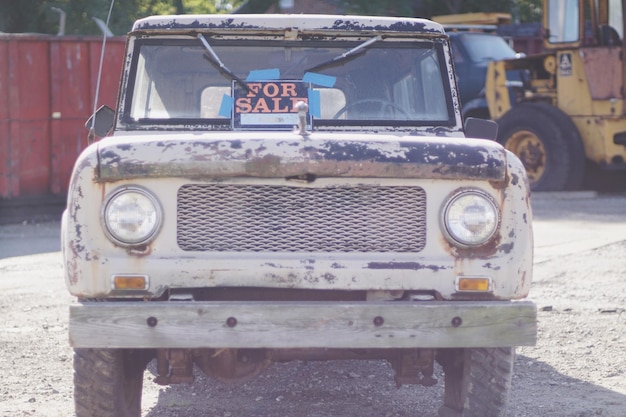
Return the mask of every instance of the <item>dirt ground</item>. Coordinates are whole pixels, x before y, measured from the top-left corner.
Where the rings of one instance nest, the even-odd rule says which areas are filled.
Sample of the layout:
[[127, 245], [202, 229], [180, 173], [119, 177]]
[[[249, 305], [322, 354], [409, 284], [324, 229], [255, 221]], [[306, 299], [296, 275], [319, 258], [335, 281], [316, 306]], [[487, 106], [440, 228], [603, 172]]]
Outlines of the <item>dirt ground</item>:
[[[626, 417], [626, 210], [626, 196], [573, 195], [570, 199], [548, 195], [534, 200], [536, 247], [533, 285], [530, 296], [538, 305], [539, 329], [537, 346], [518, 348], [513, 385], [507, 417]], [[58, 241], [58, 221], [49, 224], [0, 226], [0, 368], [2, 375], [0, 386], [0, 417], [32, 416], [64, 417], [73, 415], [72, 382], [72, 355], [67, 336], [67, 306], [72, 300], [65, 290]], [[207, 379], [199, 374], [192, 386], [159, 387], [151, 382], [153, 375], [147, 371], [143, 415], [151, 417], [274, 417], [279, 416], [340, 417], [435, 417], [442, 393], [442, 383], [430, 388], [407, 386], [396, 389], [390, 367], [384, 362], [347, 361], [343, 362], [297, 362], [275, 365], [254, 381], [234, 386]]]

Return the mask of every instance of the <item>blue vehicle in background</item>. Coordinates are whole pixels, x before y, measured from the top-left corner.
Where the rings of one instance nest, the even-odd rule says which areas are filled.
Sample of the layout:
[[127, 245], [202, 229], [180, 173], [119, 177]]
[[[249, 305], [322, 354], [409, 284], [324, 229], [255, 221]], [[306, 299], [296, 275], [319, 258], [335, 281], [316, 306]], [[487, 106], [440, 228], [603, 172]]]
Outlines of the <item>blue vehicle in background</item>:
[[[506, 39], [498, 34], [498, 28], [505, 26], [511, 26], [511, 15], [507, 13], [468, 13], [462, 14], [435, 16], [431, 19], [442, 24], [450, 37], [459, 93], [462, 106], [462, 114], [464, 118], [473, 117], [489, 119], [490, 115], [485, 95], [485, 83], [489, 62], [517, 58], [524, 55], [517, 53]], [[507, 74], [507, 78], [513, 87], [519, 84], [521, 87], [521, 78], [519, 74]], [[510, 95], [515, 98], [515, 93]]]
[[[480, 31], [469, 30], [467, 26], [461, 28], [447, 29], [450, 38], [457, 78], [458, 87], [462, 106], [462, 113], [464, 118], [475, 117], [486, 119], [490, 118], [487, 102], [485, 96], [485, 82], [489, 61], [509, 59], [513, 59], [520, 56], [509, 44], [504, 38], [488, 31], [489, 27], [478, 27]], [[519, 76], [512, 75], [507, 79], [512, 80], [522, 80]]]

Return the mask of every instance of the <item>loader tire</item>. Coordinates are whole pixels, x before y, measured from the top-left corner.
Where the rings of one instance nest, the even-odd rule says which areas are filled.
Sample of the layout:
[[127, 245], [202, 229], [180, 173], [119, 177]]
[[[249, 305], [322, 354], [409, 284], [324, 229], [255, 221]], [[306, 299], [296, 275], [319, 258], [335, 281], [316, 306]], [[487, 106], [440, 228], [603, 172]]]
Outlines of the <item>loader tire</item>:
[[546, 103], [522, 103], [515, 106], [498, 120], [499, 131], [498, 136], [498, 142], [519, 157], [526, 169], [532, 191], [564, 191], [581, 189], [583, 182], [586, 162], [582, 140], [576, 127], [570, 118], [559, 109]]

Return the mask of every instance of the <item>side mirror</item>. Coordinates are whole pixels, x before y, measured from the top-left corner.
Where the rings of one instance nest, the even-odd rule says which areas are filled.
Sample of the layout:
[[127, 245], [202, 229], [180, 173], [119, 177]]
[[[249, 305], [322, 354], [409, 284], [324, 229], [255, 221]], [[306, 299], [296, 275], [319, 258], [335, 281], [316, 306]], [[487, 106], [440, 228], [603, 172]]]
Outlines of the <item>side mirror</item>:
[[110, 132], [114, 125], [115, 115], [115, 111], [111, 108], [103, 104], [87, 121], [85, 127], [90, 130], [93, 126], [95, 135], [99, 137], [104, 137]]
[[482, 119], [478, 118], [468, 117], [465, 122], [465, 129], [466, 137], [484, 139], [495, 140], [497, 139], [498, 127], [497, 123], [491, 120]]

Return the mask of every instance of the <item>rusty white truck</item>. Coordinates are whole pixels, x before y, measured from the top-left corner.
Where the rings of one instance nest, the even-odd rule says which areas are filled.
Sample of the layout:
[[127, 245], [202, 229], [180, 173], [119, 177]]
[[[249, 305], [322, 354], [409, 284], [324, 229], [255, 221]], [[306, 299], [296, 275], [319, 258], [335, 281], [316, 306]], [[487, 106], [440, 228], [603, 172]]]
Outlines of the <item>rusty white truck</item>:
[[188, 15], [150, 17], [137, 21], [129, 34], [117, 109], [100, 108], [89, 125], [99, 139], [86, 148], [76, 162], [61, 228], [66, 285], [76, 300], [70, 307], [69, 339], [73, 349], [76, 416], [140, 417], [144, 369], [154, 359], [157, 384], [192, 383], [194, 366], [212, 377], [232, 381], [255, 377], [274, 362], [294, 360], [378, 359], [390, 362], [397, 384], [445, 385], [440, 416], [489, 417], [503, 415], [510, 390], [515, 347], [536, 343], [536, 306], [527, 298], [532, 274], [532, 220], [529, 185], [520, 160], [495, 142], [494, 122], [471, 119], [463, 123], [448, 37], [440, 25], [427, 20], [410, 18], [309, 15]]

